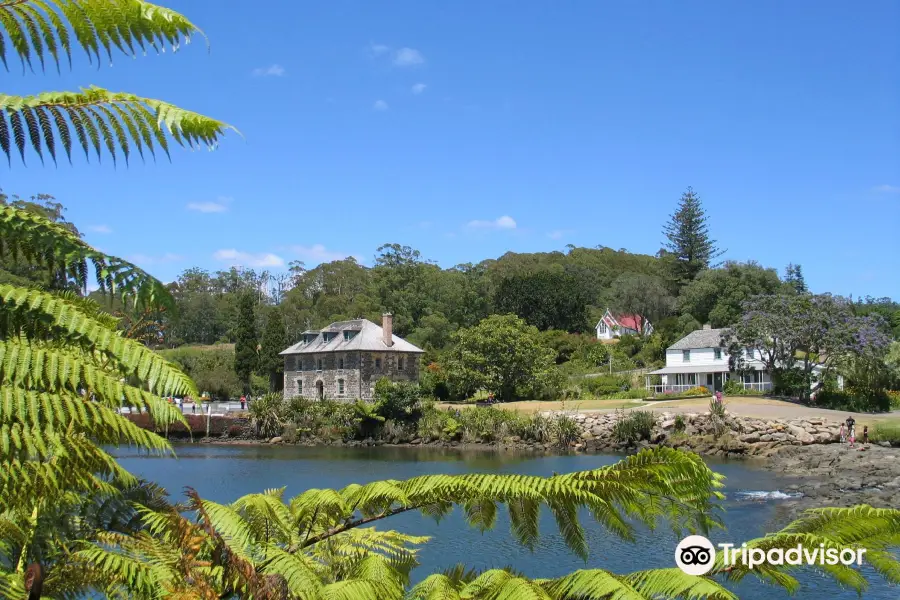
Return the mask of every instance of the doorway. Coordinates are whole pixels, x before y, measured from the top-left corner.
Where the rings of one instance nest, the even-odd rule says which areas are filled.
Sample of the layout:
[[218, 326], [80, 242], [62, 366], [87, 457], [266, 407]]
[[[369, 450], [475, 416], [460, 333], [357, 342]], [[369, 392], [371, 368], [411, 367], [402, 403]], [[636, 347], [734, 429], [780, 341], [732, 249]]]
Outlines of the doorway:
[[323, 400], [324, 398], [324, 386], [322, 381], [317, 381], [316, 384], [316, 396], [318, 400]]

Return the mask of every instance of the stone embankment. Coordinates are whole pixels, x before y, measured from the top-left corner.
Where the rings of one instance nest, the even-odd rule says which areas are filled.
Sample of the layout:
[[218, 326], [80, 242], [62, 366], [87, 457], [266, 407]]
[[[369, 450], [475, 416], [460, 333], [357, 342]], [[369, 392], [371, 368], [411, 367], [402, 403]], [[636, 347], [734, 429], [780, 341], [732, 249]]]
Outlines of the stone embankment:
[[765, 456], [781, 446], [805, 446], [840, 442], [840, 423], [818, 418], [787, 420], [768, 420], [727, 414], [723, 419], [717, 418], [708, 412], [683, 414], [661, 413], [655, 415], [655, 422], [648, 438], [625, 441], [615, 437], [615, 426], [618, 419], [628, 417], [628, 413], [577, 413], [567, 415], [579, 424], [580, 440], [575, 449], [589, 451], [623, 451], [635, 446], [665, 445], [690, 449], [706, 455], [733, 456]]

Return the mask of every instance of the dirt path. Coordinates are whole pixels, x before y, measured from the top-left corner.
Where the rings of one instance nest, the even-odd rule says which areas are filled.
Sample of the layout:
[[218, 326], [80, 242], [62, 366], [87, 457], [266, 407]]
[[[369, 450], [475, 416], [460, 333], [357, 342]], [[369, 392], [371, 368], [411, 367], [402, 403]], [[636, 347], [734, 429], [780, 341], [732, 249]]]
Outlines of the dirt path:
[[[726, 398], [727, 410], [733, 414], [756, 418], [791, 419], [815, 417], [824, 418], [835, 421], [842, 421], [851, 415], [859, 422], [869, 423], [893, 417], [900, 418], [900, 413], [892, 413], [875, 415], [864, 413], [856, 413], [804, 406], [795, 403], [773, 399], [740, 397], [742, 398]], [[660, 412], [684, 413], [691, 412], [703, 412], [708, 410], [709, 401], [705, 399], [693, 399], [695, 400], [667, 401], [642, 403], [641, 407]]]

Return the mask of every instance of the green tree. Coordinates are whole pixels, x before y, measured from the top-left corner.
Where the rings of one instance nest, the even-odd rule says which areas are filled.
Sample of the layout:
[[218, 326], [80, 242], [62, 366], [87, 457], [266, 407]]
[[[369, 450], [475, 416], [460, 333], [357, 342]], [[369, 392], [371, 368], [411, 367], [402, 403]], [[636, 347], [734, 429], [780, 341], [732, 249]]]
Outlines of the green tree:
[[617, 311], [637, 316], [641, 321], [638, 325], [641, 329], [641, 333], [645, 333], [648, 321], [653, 324], [671, 315], [675, 309], [675, 300], [669, 293], [664, 281], [659, 277], [636, 273], [623, 273], [613, 282], [610, 297], [610, 305]]
[[717, 328], [730, 326], [738, 321], [743, 313], [742, 303], [755, 296], [774, 294], [782, 290], [782, 284], [775, 269], [765, 268], [754, 262], [743, 263], [727, 262], [723, 267], [705, 270], [693, 281], [683, 288], [678, 302], [681, 314], [688, 314], [703, 323], [708, 323]]
[[681, 198], [677, 208], [662, 229], [667, 240], [664, 244], [664, 250], [673, 277], [681, 286], [691, 281], [702, 271], [710, 267], [713, 261], [724, 253], [710, 236], [707, 217], [699, 197], [689, 186]]
[[540, 330], [556, 329], [571, 332], [580, 332], [588, 329], [588, 304], [590, 300], [586, 291], [580, 284], [579, 279], [562, 271], [543, 269], [536, 272], [524, 272], [504, 277], [499, 283], [494, 295], [494, 310], [499, 313], [513, 313]]
[[284, 358], [279, 354], [290, 345], [287, 340], [286, 331], [281, 311], [278, 307], [269, 309], [260, 344], [259, 371], [269, 379], [269, 392], [279, 391], [283, 389]]
[[251, 393], [251, 375], [257, 368], [259, 364], [259, 346], [257, 336], [254, 298], [251, 294], [245, 293], [240, 296], [239, 301], [236, 328], [235, 355], [234, 360], [234, 369], [243, 387], [243, 394]]
[[459, 393], [469, 396], [482, 389], [495, 393], [499, 400], [511, 400], [521, 395], [534, 394], [553, 377], [556, 351], [544, 344], [539, 331], [514, 315], [493, 315], [483, 320], [476, 326], [458, 331], [446, 359], [446, 369], [451, 387]]
[[784, 282], [787, 286], [795, 292], [803, 294], [809, 291], [803, 274], [801, 265], [792, 263], [787, 265]]

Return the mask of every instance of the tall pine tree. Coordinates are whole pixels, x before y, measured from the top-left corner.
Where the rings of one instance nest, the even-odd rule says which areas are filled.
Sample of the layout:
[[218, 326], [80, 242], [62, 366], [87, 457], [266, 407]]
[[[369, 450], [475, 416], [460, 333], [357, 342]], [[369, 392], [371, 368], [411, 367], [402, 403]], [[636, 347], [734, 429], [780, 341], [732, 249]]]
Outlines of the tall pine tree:
[[234, 368], [242, 385], [245, 394], [249, 393], [251, 389], [250, 383], [252, 372], [256, 370], [259, 363], [258, 346], [254, 308], [255, 302], [253, 294], [248, 292], [242, 292], [239, 300], [236, 332]]
[[689, 186], [679, 201], [678, 208], [664, 227], [663, 232], [667, 239], [664, 245], [664, 255], [669, 261], [672, 274], [678, 284], [683, 285], [691, 281], [703, 270], [710, 267], [713, 260], [725, 253], [716, 246], [716, 241], [710, 238], [706, 215], [698, 195]]
[[795, 291], [798, 293], [803, 294], [808, 292], [808, 290], [802, 270], [801, 265], [791, 263], [786, 267], [785, 283]]
[[280, 307], [275, 307], [270, 310], [262, 335], [261, 342], [259, 372], [269, 379], [269, 392], [281, 391], [283, 387], [284, 359], [279, 353], [289, 346], [282, 314]]

